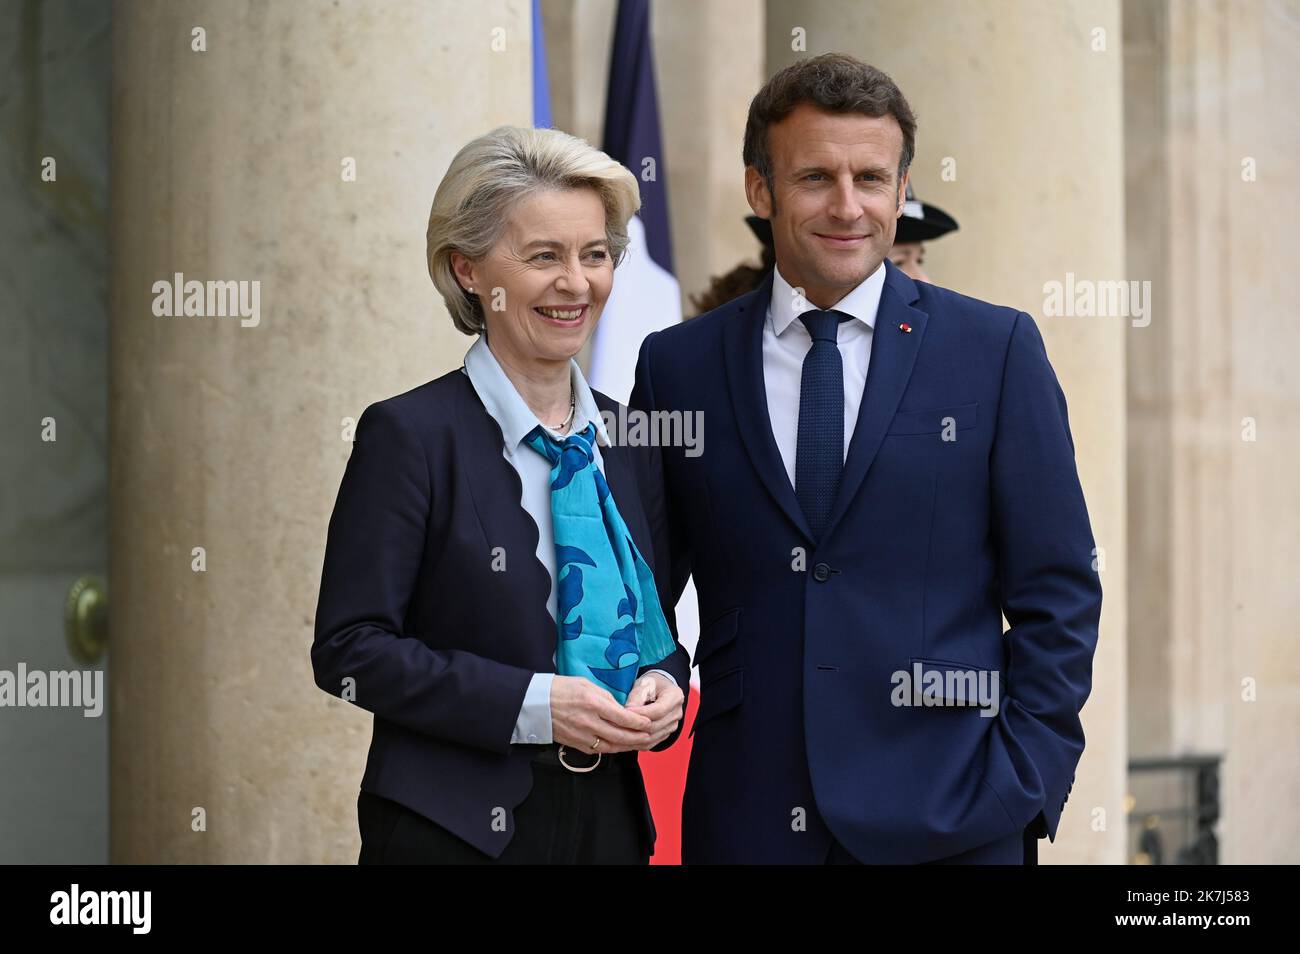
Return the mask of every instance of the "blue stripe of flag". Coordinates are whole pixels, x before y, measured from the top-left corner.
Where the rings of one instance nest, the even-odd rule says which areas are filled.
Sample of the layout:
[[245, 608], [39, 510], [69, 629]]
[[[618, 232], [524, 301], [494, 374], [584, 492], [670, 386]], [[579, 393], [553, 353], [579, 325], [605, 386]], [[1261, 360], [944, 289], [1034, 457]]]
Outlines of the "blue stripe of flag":
[[[642, 202], [639, 214], [644, 226], [649, 255], [666, 272], [673, 273], [668, 212], [666, 169], [663, 155], [650, 28], [650, 0], [619, 0], [611, 57], [604, 129], [604, 151], [630, 169], [638, 177]], [[654, 158], [654, 179], [647, 182], [644, 173], [645, 158]]]
[[534, 128], [549, 128], [553, 125], [552, 120], [543, 24], [539, 0], [532, 0], [532, 42], [533, 124]]

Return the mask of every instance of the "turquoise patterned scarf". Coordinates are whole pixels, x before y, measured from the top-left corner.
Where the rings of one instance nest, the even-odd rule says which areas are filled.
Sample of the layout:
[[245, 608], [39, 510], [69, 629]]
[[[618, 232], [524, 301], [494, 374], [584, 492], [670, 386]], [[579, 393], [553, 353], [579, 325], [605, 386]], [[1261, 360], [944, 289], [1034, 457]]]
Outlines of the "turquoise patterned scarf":
[[661, 661], [677, 648], [659, 602], [652, 572], [638, 551], [618, 511], [605, 478], [593, 462], [594, 422], [581, 431], [558, 441], [539, 426], [529, 433], [525, 442], [551, 463], [551, 504], [556, 555], [558, 649], [556, 658], [557, 674], [586, 677], [609, 691], [623, 705], [640, 668]]

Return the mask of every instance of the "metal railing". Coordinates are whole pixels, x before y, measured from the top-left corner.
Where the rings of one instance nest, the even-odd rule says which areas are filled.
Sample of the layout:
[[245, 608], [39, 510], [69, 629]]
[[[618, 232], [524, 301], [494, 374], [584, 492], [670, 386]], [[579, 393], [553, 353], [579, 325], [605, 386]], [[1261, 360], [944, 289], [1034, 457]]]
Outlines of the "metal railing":
[[1129, 835], [1129, 864], [1218, 865], [1219, 849], [1215, 826], [1220, 816], [1220, 755], [1199, 755], [1170, 758], [1133, 759], [1129, 763], [1129, 793], [1126, 806]]

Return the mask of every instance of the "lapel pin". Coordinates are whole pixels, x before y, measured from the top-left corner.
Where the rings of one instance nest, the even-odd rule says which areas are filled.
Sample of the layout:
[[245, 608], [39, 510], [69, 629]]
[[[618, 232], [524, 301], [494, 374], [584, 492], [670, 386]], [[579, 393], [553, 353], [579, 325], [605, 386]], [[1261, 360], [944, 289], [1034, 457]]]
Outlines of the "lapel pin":
[[912, 329], [910, 325], [911, 324], [903, 323], [899, 325], [900, 330], [906, 333], [910, 333]]

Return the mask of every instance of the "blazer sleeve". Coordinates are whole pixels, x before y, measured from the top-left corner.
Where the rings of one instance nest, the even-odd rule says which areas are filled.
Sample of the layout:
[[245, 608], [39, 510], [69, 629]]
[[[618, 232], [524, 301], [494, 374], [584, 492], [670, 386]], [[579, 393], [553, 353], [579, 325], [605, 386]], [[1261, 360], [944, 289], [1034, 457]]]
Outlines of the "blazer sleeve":
[[[681, 596], [691, 575], [691, 555], [688, 536], [680, 525], [679, 510], [675, 507], [664, 483], [662, 526], [663, 539], [655, 541], [657, 548], [662, 541], [658, 571], [670, 589], [671, 599], [663, 603], [675, 607]], [[658, 411], [651, 367], [651, 349], [655, 334], [650, 334], [643, 340], [636, 367], [634, 388], [629, 399], [629, 407], [648, 412]], [[662, 452], [658, 455], [662, 463]]]
[[1014, 323], [1009, 340], [991, 460], [992, 529], [998, 556], [1002, 610], [1010, 626], [1006, 636], [1009, 652], [1005, 676], [1007, 694], [990, 744], [1003, 749], [989, 756], [1014, 766], [1022, 796], [1041, 805], [1041, 812], [1030, 825], [1038, 836], [1053, 839], [1085, 744], [1080, 712], [1090, 692], [1102, 597], [1099, 574], [1094, 568], [1094, 541], [1077, 472], [1064, 395], [1050, 365], [1040, 333], [1030, 315], [1020, 313]]
[[675, 615], [676, 600], [672, 594], [665, 556], [668, 552], [668, 533], [665, 492], [662, 468], [662, 455], [659, 447], [651, 445], [643, 457], [643, 471], [639, 476], [639, 483], [650, 529], [653, 550], [652, 563], [655, 578], [657, 595], [676, 646], [674, 653], [662, 661], [642, 667], [637, 676], [654, 669], [662, 669], [670, 673], [683, 692], [683, 717], [674, 731], [649, 751], [661, 751], [673, 745], [680, 736], [685, 720], [690, 691], [690, 656], [680, 642]]
[[354, 443], [329, 523], [311, 656], [316, 686], [392, 722], [433, 737], [501, 753], [510, 751], [512, 733], [533, 672], [463, 650], [438, 650], [403, 632], [405, 615], [419, 579], [432, 500], [432, 478], [422, 440], [389, 401], [368, 406], [358, 422]]

